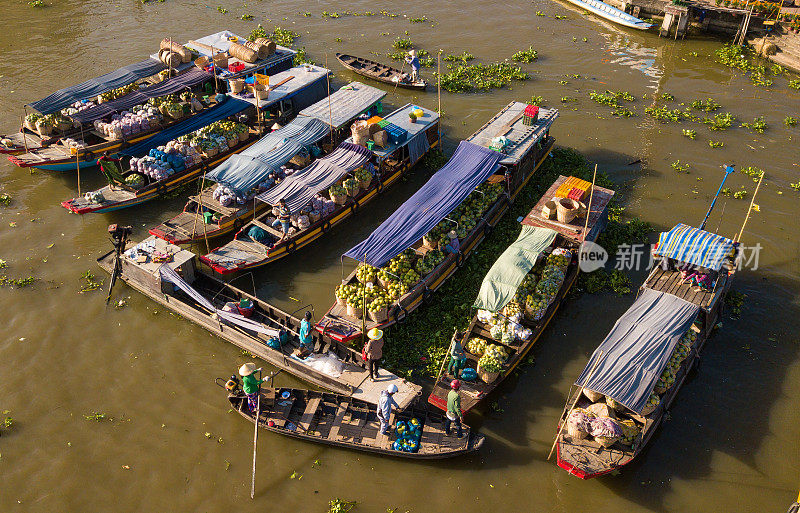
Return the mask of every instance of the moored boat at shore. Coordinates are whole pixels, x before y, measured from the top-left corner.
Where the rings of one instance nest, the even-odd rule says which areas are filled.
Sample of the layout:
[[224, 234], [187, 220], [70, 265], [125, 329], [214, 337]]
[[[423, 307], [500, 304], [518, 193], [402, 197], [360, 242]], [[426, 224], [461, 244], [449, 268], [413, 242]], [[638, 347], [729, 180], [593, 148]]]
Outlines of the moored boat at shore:
[[573, 4], [605, 19], [623, 26], [640, 30], [649, 30], [653, 25], [608, 4], [600, 0], [565, 0]]
[[[615, 192], [572, 177], [560, 176], [521, 222], [522, 228], [520, 235], [498, 259], [485, 277], [474, 305], [475, 313], [463, 337], [462, 344], [466, 360], [457, 377], [443, 364], [427, 402], [441, 409], [446, 409], [451, 380], [461, 378], [462, 410], [467, 411], [476, 406], [516, 369], [542, 334], [579, 275], [579, 248], [584, 241], [594, 242], [607, 223], [608, 205]], [[552, 203], [565, 199], [589, 205], [583, 214], [567, 222], [558, 222], [551, 213]], [[444, 360], [450, 360], [452, 344]]]

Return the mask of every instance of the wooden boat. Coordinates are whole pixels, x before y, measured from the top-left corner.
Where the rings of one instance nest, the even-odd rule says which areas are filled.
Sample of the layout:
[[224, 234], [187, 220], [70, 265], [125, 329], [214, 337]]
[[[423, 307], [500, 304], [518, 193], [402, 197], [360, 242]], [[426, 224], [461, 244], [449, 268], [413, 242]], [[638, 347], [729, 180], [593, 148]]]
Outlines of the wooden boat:
[[[540, 337], [579, 275], [578, 251], [583, 241], [595, 241], [607, 223], [607, 207], [615, 192], [595, 185], [592, 197], [592, 205], [587, 228], [584, 217], [579, 217], [569, 223], [562, 223], [542, 217], [542, 210], [546, 203], [555, 197], [558, 190], [569, 178], [561, 175], [542, 197], [537, 204], [522, 221], [522, 225], [553, 229], [557, 234], [552, 244], [552, 249], [561, 248], [568, 251], [571, 259], [565, 273], [563, 282], [556, 296], [538, 320], [526, 315], [522, 318], [521, 324], [530, 328], [532, 332], [526, 340], [515, 338], [509, 343], [491, 336], [491, 325], [476, 311], [464, 336], [464, 344], [476, 337], [488, 343], [500, 345], [508, 356], [502, 371], [490, 381], [484, 381], [480, 376], [474, 381], [462, 381], [462, 409], [466, 412], [476, 406], [514, 371]], [[433, 390], [428, 398], [429, 403], [445, 411], [451, 381], [456, 377], [447, 372], [443, 363]], [[478, 368], [479, 354], [472, 354], [465, 346], [466, 366], [474, 369]], [[589, 193], [582, 200], [588, 204]], [[540, 254], [538, 260], [542, 261], [546, 255]], [[449, 350], [444, 362], [449, 361]]]
[[[110, 184], [98, 190], [103, 195], [103, 200], [99, 202], [92, 201], [82, 196], [63, 201], [60, 205], [75, 214], [104, 213], [139, 205], [151, 200], [162, 197], [191, 183], [202, 175], [210, 168], [222, 162], [231, 155], [238, 153], [255, 143], [260, 135], [251, 129], [246, 139], [212, 157], [206, 157], [200, 162], [172, 175], [159, 180], [148, 179], [148, 183], [140, 188], [135, 189], [125, 184]], [[134, 173], [128, 168], [121, 176], [125, 177]]]
[[[376, 327], [382, 329], [402, 321], [449, 278], [499, 221], [538, 168], [550, 153], [555, 140], [549, 134], [550, 127], [558, 116], [558, 111], [554, 109], [542, 111], [536, 124], [532, 126], [524, 125], [522, 113], [526, 105], [513, 101], [465, 141], [488, 147], [495, 136], [504, 135], [511, 141], [499, 168], [487, 183], [502, 184], [504, 191], [488, 209], [474, 227], [463, 237], [459, 237], [460, 253], [448, 253], [436, 267], [390, 306], [385, 320], [377, 322], [371, 318], [366, 321], [367, 330]], [[348, 314], [345, 305], [334, 303], [317, 325], [317, 330], [334, 339], [344, 342], [360, 338], [362, 321]], [[421, 239], [410, 248], [420, 254], [426, 251]], [[357, 281], [355, 269], [342, 283], [354, 285]]]
[[[400, 389], [394, 398], [402, 408], [406, 407], [421, 394], [421, 388], [383, 369], [379, 370], [379, 378], [374, 382], [370, 381], [359, 352], [312, 331], [317, 356], [334, 354], [342, 363], [342, 374], [335, 376], [310, 366], [311, 361], [294, 355], [299, 346], [298, 336], [301, 320], [290, 313], [285, 312], [230, 284], [222, 281], [198, 269], [196, 255], [151, 235], [139, 244], [130, 246], [122, 256], [119, 278], [136, 290], [173, 312], [274, 366], [317, 386], [367, 402], [377, 403], [381, 391], [393, 383]], [[153, 261], [156, 252], [171, 255], [169, 264], [194, 291], [216, 308], [221, 308], [227, 303], [248, 299], [254, 303], [254, 310], [250, 318], [264, 328], [286, 330], [291, 336], [278, 350], [267, 345], [271, 336], [222, 320], [216, 312], [210, 310], [179, 288], [161, 277], [159, 270], [162, 264]], [[111, 251], [98, 259], [99, 266], [110, 273], [115, 268], [115, 252]], [[129, 253], [133, 247], [152, 247], [149, 255], [143, 251], [134, 256]], [[298, 309], [314, 311], [312, 304]]]
[[583, 9], [617, 24], [636, 29], [643, 30], [649, 30], [653, 25], [608, 4], [600, 0], [566, 0]]
[[[647, 305], [636, 308], [639, 301], [663, 297], [686, 307], [691, 315], [688, 319], [689, 328], [674, 347], [684, 346], [685, 355], [674, 373], [674, 383], [670, 386], [665, 384], [666, 391], [659, 391], [659, 383], [647, 390], [661, 397], [655, 407], [649, 402], [643, 409], [630, 409], [618, 401], [615, 416], [620, 420], [632, 423], [639, 432], [629, 440], [621, 439], [609, 447], [603, 446], [590, 436], [583, 438], [569, 433], [567, 429], [560, 430], [556, 440], [558, 465], [573, 475], [585, 479], [602, 476], [626, 465], [642, 453], [660, 425], [692, 368], [699, 360], [699, 355], [718, 322], [726, 295], [735, 276], [735, 267], [732, 261], [722, 267], [712, 290], [700, 288], [686, 281], [678, 269], [665, 270], [659, 266], [653, 269], [640, 289], [637, 301], [616, 324], [624, 321], [629, 314], [634, 316], [636, 326], [647, 326], [656, 307]], [[596, 351], [584, 372], [586, 378], [570, 393], [559, 423], [560, 428], [572, 410], [572, 404], [577, 408], [587, 408], [593, 403], [589, 396], [594, 394], [591, 379], [596, 367], [609, 360], [606, 356]], [[641, 340], [634, 341], [628, 352], [637, 354], [642, 366], [646, 364], [646, 344], [652, 339], [636, 331]], [[665, 325], [652, 327], [652, 338], [658, 338], [658, 332], [665, 332], [683, 312], [668, 310]], [[603, 368], [596, 371], [608, 381], [615, 377]], [[637, 379], [626, 379], [627, 386], [637, 389]], [[634, 330], [627, 321], [619, 331]], [[653, 375], [658, 376], [666, 367], [661, 365]], [[624, 339], [616, 338], [611, 341], [620, 345]], [[607, 357], [619, 360], [620, 355], [614, 354]], [[609, 337], [618, 332], [616, 325]], [[662, 343], [662, 338], [653, 343]], [[604, 394], [599, 394], [601, 402]], [[647, 307], [647, 313], [641, 313]]]
[[402, 88], [410, 89], [423, 90], [427, 87], [424, 80], [419, 80], [415, 82], [410, 82], [410, 74], [406, 75], [401, 70], [370, 60], [346, 54], [336, 53], [336, 57], [344, 67], [358, 74], [374, 80]]
[[[300, 439], [338, 447], [410, 459], [441, 459], [478, 451], [484, 444], [484, 435], [473, 433], [467, 425], [462, 425], [463, 437], [457, 438], [454, 427], [449, 436], [444, 433], [444, 415], [413, 406], [397, 414], [392, 413], [391, 425], [395, 426], [395, 422], [416, 419], [422, 424], [418, 452], [408, 452], [392, 449], [397, 435], [393, 428], [388, 434], [381, 434], [375, 406], [345, 395], [290, 388], [262, 388], [261, 394], [258, 426], [275, 433]], [[227, 395], [231, 408], [251, 422], [255, 422], [255, 413], [249, 410], [246, 397], [238, 386]], [[224, 380], [219, 378], [215, 381], [221, 386]]]
[[14, 133], [3, 136], [0, 136], [0, 154], [11, 155], [17, 155], [32, 150], [38, 149], [42, 147], [42, 138], [39, 134], [29, 130], [23, 126], [19, 132]]
[[[373, 150], [377, 161], [377, 173], [367, 188], [361, 188], [357, 194], [348, 198], [344, 204], [336, 206], [330, 214], [321, 217], [306, 228], [298, 231], [282, 239], [282, 232], [271, 226], [272, 211], [268, 210], [242, 228], [236, 235], [234, 240], [201, 257], [201, 261], [210, 266], [215, 272], [225, 275], [264, 266], [285, 257], [310, 244], [321, 237], [331, 229], [357, 213], [362, 206], [379, 197], [384, 190], [395, 183], [417, 163], [425, 154], [412, 156], [407, 146], [410, 138], [398, 144], [389, 144], [386, 148]], [[422, 108], [425, 113], [415, 124], [416, 134], [426, 138], [428, 150], [438, 145], [439, 117], [435, 112]], [[253, 226], [259, 227], [270, 235], [272, 241], [267, 244], [254, 240], [247, 234]], [[409, 104], [388, 115], [385, 119], [393, 123], [398, 124], [407, 119], [407, 112], [412, 108]]]

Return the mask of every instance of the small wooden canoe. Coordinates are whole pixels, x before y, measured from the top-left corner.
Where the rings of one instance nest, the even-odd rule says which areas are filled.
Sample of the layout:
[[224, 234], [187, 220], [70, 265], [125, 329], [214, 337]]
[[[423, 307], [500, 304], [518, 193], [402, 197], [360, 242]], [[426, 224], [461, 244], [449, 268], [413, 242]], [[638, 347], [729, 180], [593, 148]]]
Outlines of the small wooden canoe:
[[[258, 421], [259, 426], [275, 433], [334, 446], [411, 459], [441, 459], [477, 451], [484, 443], [483, 435], [472, 433], [468, 426], [463, 425], [463, 437], [457, 438], [454, 427], [449, 436], [444, 433], [444, 414], [417, 407], [411, 407], [397, 414], [392, 414], [392, 428], [387, 436], [381, 434], [376, 408], [373, 404], [338, 394], [290, 388], [262, 388]], [[421, 424], [421, 435], [418, 452], [407, 452], [393, 449], [396, 436], [396, 421], [410, 421], [414, 417]], [[227, 397], [233, 409], [253, 423], [256, 416], [248, 409], [246, 397], [238, 386]], [[216, 383], [221, 386], [224, 381], [218, 378]]]
[[374, 80], [407, 89], [424, 90], [426, 86], [425, 80], [419, 80], [415, 82], [410, 82], [410, 74], [405, 74], [401, 70], [370, 60], [346, 54], [336, 53], [336, 57], [343, 66], [358, 74]]

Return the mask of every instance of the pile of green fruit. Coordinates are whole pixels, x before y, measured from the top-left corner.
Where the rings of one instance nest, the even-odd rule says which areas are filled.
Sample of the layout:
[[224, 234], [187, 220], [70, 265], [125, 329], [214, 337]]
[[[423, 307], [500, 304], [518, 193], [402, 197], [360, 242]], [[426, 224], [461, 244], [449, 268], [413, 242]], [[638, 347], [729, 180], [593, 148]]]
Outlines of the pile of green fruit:
[[391, 302], [387, 292], [382, 289], [376, 288], [371, 290], [379, 291], [374, 295], [368, 297], [367, 309], [371, 312], [378, 312], [387, 307]]
[[526, 314], [534, 320], [539, 320], [544, 314], [549, 306], [549, 300], [537, 293], [527, 295], [525, 302], [526, 308]]
[[490, 373], [496, 373], [501, 372], [507, 358], [505, 351], [501, 346], [494, 344], [488, 344], [484, 353], [479, 360], [478, 364], [483, 371]]
[[434, 249], [427, 252], [422, 258], [418, 259], [415, 268], [421, 277], [430, 273], [440, 263], [444, 260], [445, 256], [442, 251], [438, 249]]
[[389, 298], [393, 300], [397, 300], [408, 291], [408, 287], [405, 284], [397, 282], [390, 282], [387, 288], [387, 293]]
[[652, 411], [658, 406], [660, 402], [660, 395], [654, 392], [650, 395], [646, 404], [643, 410], [646, 411]]
[[537, 283], [535, 291], [540, 295], [548, 299], [548, 302], [552, 302], [561, 287], [564, 280], [564, 272], [560, 269], [554, 266], [547, 265], [542, 272], [541, 280]]
[[101, 103], [110, 101], [121, 97], [131, 92], [138, 90], [140, 84], [136, 83], [132, 83], [127, 85], [101, 93], [98, 98]]
[[487, 346], [487, 342], [485, 339], [478, 337], [473, 337], [468, 341], [466, 349], [472, 354], [478, 356], [482, 356], [486, 352]]
[[667, 366], [662, 372], [656, 384], [655, 389], [658, 393], [663, 393], [674, 385], [676, 378], [676, 372], [674, 367]]
[[342, 184], [348, 195], [354, 196], [358, 193], [360, 189], [360, 185], [359, 181], [353, 178], [349, 178], [344, 180]]
[[359, 264], [359, 265], [356, 271], [356, 276], [358, 280], [362, 283], [375, 282], [377, 277], [378, 269], [368, 264]]
[[414, 269], [410, 269], [402, 275], [401, 282], [404, 285], [410, 290], [416, 284], [420, 281], [420, 275]]
[[569, 264], [569, 259], [565, 255], [561, 254], [552, 253], [547, 257], [546, 262], [547, 266], [550, 266], [558, 268], [565, 272]]
[[633, 445], [636, 441], [638, 437], [641, 432], [641, 430], [632, 419], [626, 419], [619, 422], [621, 429], [622, 427], [623, 436], [619, 441], [623, 444], [629, 446]]

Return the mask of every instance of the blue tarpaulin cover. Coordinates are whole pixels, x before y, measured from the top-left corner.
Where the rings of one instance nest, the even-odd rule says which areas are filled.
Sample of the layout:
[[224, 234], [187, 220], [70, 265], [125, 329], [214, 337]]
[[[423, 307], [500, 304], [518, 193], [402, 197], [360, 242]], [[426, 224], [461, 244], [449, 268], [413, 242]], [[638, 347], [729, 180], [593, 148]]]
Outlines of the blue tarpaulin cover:
[[116, 99], [79, 112], [71, 116], [74, 120], [84, 123], [90, 122], [144, 103], [149, 99], [180, 92], [213, 78], [211, 74], [196, 68], [192, 68], [185, 73], [151, 86], [145, 87]]
[[268, 176], [272, 172], [277, 170], [302, 151], [305, 146], [316, 142], [325, 137], [329, 132], [329, 126], [314, 118], [297, 118], [290, 123], [280, 129], [268, 134], [240, 154], [232, 156], [206, 175], [208, 179], [223, 183], [241, 193], [245, 193]]
[[42, 114], [49, 114], [60, 110], [80, 100], [87, 99], [108, 91], [117, 88], [158, 73], [167, 67], [159, 61], [154, 59], [146, 59], [146, 60], [120, 68], [117, 70], [74, 86], [62, 89], [38, 101], [28, 104]]
[[184, 121], [170, 127], [140, 143], [125, 149], [122, 154], [138, 157], [146, 154], [151, 150], [181, 136], [192, 132], [214, 122], [238, 113], [252, 106], [247, 102], [232, 98], [227, 96], [224, 102], [196, 114]]
[[350, 143], [344, 142], [328, 156], [318, 159], [307, 167], [286, 178], [277, 186], [259, 195], [258, 199], [271, 205], [277, 205], [280, 199], [285, 199], [290, 211], [296, 211], [307, 205], [316, 194], [334, 184], [347, 173], [359, 168], [368, 162], [372, 154], [367, 148]]
[[504, 156], [499, 153], [468, 142], [462, 141], [451, 158], [423, 187], [401, 206], [366, 239], [345, 253], [346, 256], [362, 262], [366, 257], [366, 262], [374, 266], [381, 266], [419, 240], [464, 200], [471, 192], [488, 178], [499, 167], [498, 163]]
[[659, 237], [658, 247], [656, 254], [683, 262], [718, 271], [734, 247], [734, 242], [727, 238], [680, 223], [667, 232], [662, 232]]
[[645, 288], [637, 300], [618, 320], [608, 335], [595, 351], [575, 384], [610, 397], [637, 413], [641, 412], [682, 335], [688, 330], [696, 318], [699, 307], [670, 294]]

